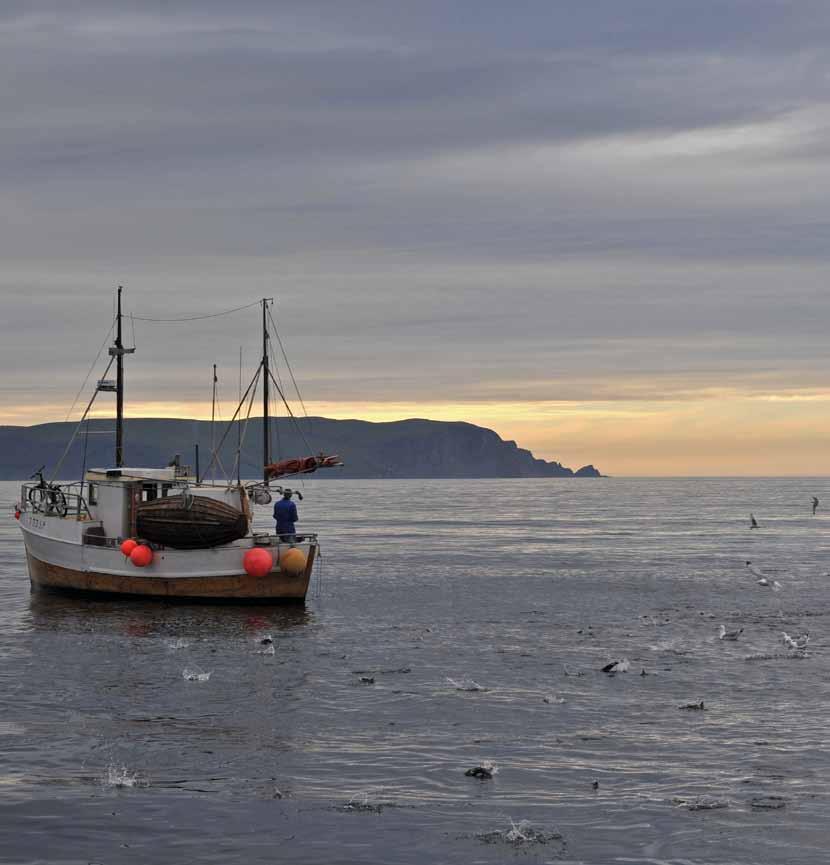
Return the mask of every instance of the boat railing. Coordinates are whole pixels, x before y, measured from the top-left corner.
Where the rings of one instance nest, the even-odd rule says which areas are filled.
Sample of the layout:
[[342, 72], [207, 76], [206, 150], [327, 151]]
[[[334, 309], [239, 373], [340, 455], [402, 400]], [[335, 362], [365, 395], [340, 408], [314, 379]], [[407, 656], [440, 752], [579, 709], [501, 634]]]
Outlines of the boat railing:
[[318, 536], [316, 532], [297, 532], [294, 536], [293, 541], [286, 539], [281, 535], [274, 532], [258, 531], [254, 531], [252, 535], [255, 546], [287, 546], [303, 544], [317, 545], [318, 541]]
[[61, 517], [74, 516], [78, 518], [90, 518], [91, 516], [86, 499], [83, 495], [83, 485], [78, 482], [66, 484], [47, 483], [39, 481], [24, 483], [21, 488], [20, 503], [21, 511], [31, 510], [44, 515]]
[[[318, 546], [318, 537], [316, 533], [307, 532], [296, 535], [294, 541], [283, 540], [281, 536], [267, 532], [254, 532], [253, 537], [255, 546], [278, 547], [285, 546], [287, 547], [306, 544], [313, 546]], [[112, 548], [120, 547], [122, 538], [106, 536], [103, 528], [99, 526], [94, 526], [83, 532], [83, 544], [94, 546]], [[152, 548], [158, 550], [166, 550], [169, 545], [150, 542]], [[243, 547], [247, 545], [237, 540], [229, 546]]]

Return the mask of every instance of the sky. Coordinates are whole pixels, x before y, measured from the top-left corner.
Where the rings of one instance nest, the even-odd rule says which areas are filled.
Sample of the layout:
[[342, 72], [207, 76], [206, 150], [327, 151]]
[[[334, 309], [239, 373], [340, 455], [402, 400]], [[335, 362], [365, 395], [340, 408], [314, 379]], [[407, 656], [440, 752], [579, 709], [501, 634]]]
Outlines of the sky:
[[221, 411], [230, 415], [238, 385], [240, 347], [246, 379], [257, 362], [260, 335], [257, 309], [185, 323], [134, 320], [208, 315], [273, 296], [275, 317], [309, 414], [377, 420], [423, 417], [479, 423], [547, 458], [616, 475], [825, 475], [830, 441], [830, 380], [827, 325], [830, 320], [830, 5], [812, 0], [655, 0], [418, 2], [150, 0], [5, 0], [0, 15], [0, 425], [64, 420], [112, 322], [114, 289], [122, 283], [137, 351], [127, 362], [127, 416], [209, 417], [212, 363], [218, 364]]

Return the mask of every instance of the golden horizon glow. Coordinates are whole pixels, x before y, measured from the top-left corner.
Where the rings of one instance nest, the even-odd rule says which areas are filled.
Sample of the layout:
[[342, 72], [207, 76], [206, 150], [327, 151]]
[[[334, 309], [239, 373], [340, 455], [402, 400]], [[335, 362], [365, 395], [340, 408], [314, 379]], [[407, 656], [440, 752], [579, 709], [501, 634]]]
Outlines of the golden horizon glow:
[[[590, 463], [606, 474], [620, 476], [694, 476], [717, 475], [813, 476], [825, 474], [826, 433], [830, 420], [830, 391], [811, 390], [800, 393], [730, 393], [678, 400], [523, 401], [417, 402], [352, 401], [348, 402], [306, 401], [309, 415], [383, 423], [412, 418], [467, 422], [495, 430], [504, 440], [512, 440], [539, 458], [554, 460], [574, 469]], [[203, 401], [152, 401], [130, 403], [127, 418], [180, 418], [210, 420], [211, 404]], [[4, 422], [24, 425], [65, 420], [66, 406], [38, 405], [5, 412]], [[92, 413], [95, 418], [112, 417], [111, 407]], [[217, 420], [229, 420], [231, 411], [217, 412]]]

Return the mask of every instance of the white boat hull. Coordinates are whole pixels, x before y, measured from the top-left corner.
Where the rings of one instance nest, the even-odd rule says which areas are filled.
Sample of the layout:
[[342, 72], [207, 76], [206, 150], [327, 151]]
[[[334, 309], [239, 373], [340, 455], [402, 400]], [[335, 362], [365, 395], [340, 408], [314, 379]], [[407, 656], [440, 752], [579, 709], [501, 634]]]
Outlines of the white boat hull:
[[[31, 584], [36, 587], [125, 595], [188, 599], [241, 599], [253, 601], [295, 600], [302, 601], [306, 596], [317, 548], [314, 542], [288, 544], [275, 542], [268, 549], [274, 560], [274, 569], [262, 578], [245, 573], [243, 562], [245, 552], [255, 546], [253, 538], [247, 537], [230, 544], [202, 550], [177, 550], [168, 548], [156, 550], [151, 564], [142, 568], [134, 566], [116, 546], [101, 546], [83, 542], [83, 530], [90, 525], [86, 522], [46, 517], [30, 512], [20, 514]], [[306, 558], [305, 570], [300, 574], [286, 573], [280, 567], [280, 558], [291, 547], [301, 550]]]

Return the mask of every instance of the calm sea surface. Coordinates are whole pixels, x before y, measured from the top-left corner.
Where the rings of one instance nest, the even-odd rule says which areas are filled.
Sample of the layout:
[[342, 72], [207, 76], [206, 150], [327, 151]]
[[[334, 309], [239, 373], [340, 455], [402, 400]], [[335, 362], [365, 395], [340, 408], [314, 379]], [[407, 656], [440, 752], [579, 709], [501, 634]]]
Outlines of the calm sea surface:
[[[0, 861], [80, 863], [505, 863], [826, 863], [830, 857], [830, 678], [830, 483], [827, 479], [595, 480], [312, 482], [299, 506], [303, 527], [320, 530], [324, 555], [305, 609], [99, 601], [30, 593], [21, 538], [11, 512], [18, 485], [0, 484]], [[805, 653], [786, 649], [781, 632], [811, 635]], [[489, 781], [465, 776], [464, 771], [489, 760], [498, 770]], [[783, 586], [779, 592], [758, 585], [745, 560]], [[604, 664], [627, 657], [631, 669], [613, 676], [600, 672]], [[743, 631], [735, 642], [717, 639], [720, 625]], [[809, 514], [812, 494], [828, 509]], [[273, 655], [258, 641], [273, 636]], [[750, 510], [761, 528], [749, 530]]]

